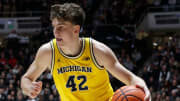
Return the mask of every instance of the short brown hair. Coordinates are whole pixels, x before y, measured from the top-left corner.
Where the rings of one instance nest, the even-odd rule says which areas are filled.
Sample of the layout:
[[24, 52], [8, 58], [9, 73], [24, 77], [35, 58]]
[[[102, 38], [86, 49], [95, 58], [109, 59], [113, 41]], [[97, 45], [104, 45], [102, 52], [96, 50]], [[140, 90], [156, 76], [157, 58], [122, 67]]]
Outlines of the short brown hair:
[[74, 3], [65, 3], [63, 4], [56, 4], [51, 6], [51, 8], [50, 19], [53, 20], [54, 18], [61, 19], [65, 21], [68, 21], [72, 23], [73, 24], [82, 26], [84, 24], [85, 18], [85, 13], [83, 9], [78, 5]]

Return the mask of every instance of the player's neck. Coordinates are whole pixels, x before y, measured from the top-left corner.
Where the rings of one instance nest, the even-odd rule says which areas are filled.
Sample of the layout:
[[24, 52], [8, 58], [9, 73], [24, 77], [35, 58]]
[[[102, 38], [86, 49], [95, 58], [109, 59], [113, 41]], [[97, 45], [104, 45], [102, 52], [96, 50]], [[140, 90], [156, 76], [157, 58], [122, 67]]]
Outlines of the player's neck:
[[81, 51], [82, 47], [82, 42], [83, 42], [81, 38], [79, 38], [72, 41], [72, 42], [65, 45], [61, 47], [60, 47], [64, 54], [70, 56], [74, 56], [78, 55]]

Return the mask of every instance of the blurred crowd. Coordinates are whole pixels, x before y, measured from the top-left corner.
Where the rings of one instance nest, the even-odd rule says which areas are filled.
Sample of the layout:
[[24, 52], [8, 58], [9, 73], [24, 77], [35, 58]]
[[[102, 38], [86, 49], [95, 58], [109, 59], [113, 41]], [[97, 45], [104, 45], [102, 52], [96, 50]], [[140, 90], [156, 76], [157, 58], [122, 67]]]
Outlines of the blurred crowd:
[[[95, 38], [101, 41], [106, 40], [105, 43], [111, 47], [115, 53], [121, 64], [122, 64], [131, 71], [140, 76], [145, 80], [152, 93], [152, 101], [180, 101], [180, 77], [179, 73], [180, 61], [180, 36], [167, 37], [162, 40], [159, 39], [155, 40], [149, 44], [146, 44], [148, 40], [144, 39], [135, 39], [134, 31], [127, 29], [123, 27], [118, 27], [122, 31], [116, 31], [115, 26], [106, 26], [112, 24], [120, 25], [136, 24], [140, 17], [147, 7], [151, 6], [150, 7], [162, 5], [169, 5], [171, 4], [176, 5], [180, 4], [179, 0], [112, 0], [66, 0], [68, 2], [74, 2], [79, 4], [83, 7], [86, 12], [87, 19], [84, 26], [85, 31], [84, 29], [81, 33], [82, 36], [90, 36]], [[52, 77], [49, 71], [45, 71], [38, 80], [43, 80], [43, 89], [40, 95], [36, 99], [32, 99], [24, 95], [20, 89], [20, 79], [34, 59], [37, 49], [44, 43], [50, 41], [53, 37], [52, 31], [51, 24], [49, 20], [49, 15], [47, 13], [42, 15], [42, 32], [38, 35], [27, 37], [19, 35], [14, 31], [4, 38], [5, 46], [0, 45], [0, 101], [59, 101], [59, 95], [56, 90]], [[0, 0], [0, 17], [16, 17], [18, 12], [33, 12], [40, 11], [44, 12], [49, 11], [51, 5], [57, 3], [62, 3], [66, 1], [64, 0], [25, 0], [21, 1], [17, 0]], [[110, 80], [114, 90], [115, 90], [124, 85], [116, 79], [110, 75]], [[154, 45], [152, 49], [150, 48], [151, 44]], [[1, 13], [3, 12], [14, 12], [12, 13]], [[101, 35], [97, 35], [99, 32]], [[102, 39], [102, 33], [104, 37]], [[41, 41], [38, 39], [43, 39]]]
[[172, 37], [156, 38], [158, 39], [154, 40], [154, 47], [152, 52], [152, 56], [147, 60], [141, 72], [141, 76], [146, 82], [152, 93], [152, 101], [180, 101], [180, 68], [180, 37], [176, 35], [175, 35]]
[[[0, 50], [0, 101], [35, 101], [35, 100], [23, 95], [23, 94], [20, 88], [20, 79], [21, 77], [25, 72], [28, 68], [29, 66], [32, 62], [35, 56], [35, 54], [39, 46], [39, 44], [37, 45], [36, 43], [36, 45], [28, 43], [22, 43], [19, 41], [21, 40], [16, 37], [11, 38], [11, 41], [8, 36], [8, 39], [4, 39], [5, 41], [9, 41], [6, 43], [6, 47], [1, 47]], [[49, 71], [47, 71], [43, 73], [43, 75], [38, 79], [42, 81], [43, 81], [43, 89], [40, 95], [36, 100], [45, 101], [59, 101], [59, 96], [57, 92], [53, 82], [52, 77]], [[32, 42], [31, 38], [30, 39]], [[38, 40], [33, 40], [36, 41]]]
[[86, 12], [87, 16], [87, 24], [91, 24], [95, 25], [102, 24], [118, 24], [122, 25], [127, 24], [136, 24], [142, 14], [147, 8], [149, 6], [169, 5], [177, 5], [179, 4], [179, 0], [135, 0], [137, 1], [131, 0], [25, 0], [21, 1], [17, 0], [0, 0], [0, 17], [25, 17], [29, 17], [36, 13], [40, 13], [40, 15], [47, 16], [48, 16], [48, 11], [50, 10], [50, 6], [53, 4], [57, 3], [72, 2], [77, 3], [83, 7]]

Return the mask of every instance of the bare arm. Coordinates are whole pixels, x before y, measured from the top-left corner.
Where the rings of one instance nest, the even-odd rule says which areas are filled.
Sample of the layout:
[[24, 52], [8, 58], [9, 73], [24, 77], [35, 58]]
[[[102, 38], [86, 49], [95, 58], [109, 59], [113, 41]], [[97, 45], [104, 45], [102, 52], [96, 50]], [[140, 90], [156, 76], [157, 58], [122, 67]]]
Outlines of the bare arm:
[[31, 97], [32, 98], [36, 97], [40, 92], [41, 91], [42, 83], [43, 82], [35, 82], [36, 80], [42, 73], [44, 71], [48, 68], [46, 67], [50, 67], [51, 59], [51, 54], [52, 56], [50, 45], [51, 44], [47, 43], [40, 47], [36, 55], [35, 59], [31, 65], [30, 66], [26, 73], [22, 76], [21, 81], [21, 87], [24, 93], [25, 94]]
[[94, 40], [93, 39], [93, 44], [94, 54], [96, 59], [99, 64], [103, 66], [115, 77], [127, 85], [136, 85], [143, 89], [145, 92], [147, 97], [145, 98], [146, 100], [144, 101], [148, 101], [149, 98], [150, 100], [150, 94], [148, 89], [145, 83], [142, 79], [135, 75], [124, 67], [124, 66], [121, 65], [115, 55], [110, 48], [109, 48], [105, 45], [101, 43]]

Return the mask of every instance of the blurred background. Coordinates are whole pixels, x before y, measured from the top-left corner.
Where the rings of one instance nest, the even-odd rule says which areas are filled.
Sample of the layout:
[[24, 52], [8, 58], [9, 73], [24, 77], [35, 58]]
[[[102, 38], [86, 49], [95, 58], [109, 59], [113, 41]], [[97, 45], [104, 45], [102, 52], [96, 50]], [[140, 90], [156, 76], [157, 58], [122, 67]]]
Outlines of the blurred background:
[[[86, 21], [81, 31], [80, 36], [91, 37], [104, 43], [110, 47], [115, 53], [121, 64], [122, 64], [131, 71], [145, 80], [152, 94], [152, 101], [180, 101], [180, 77], [179, 73], [180, 69], [180, 0], [0, 0], [0, 101], [59, 101], [60, 99], [55, 87], [52, 77], [49, 71], [45, 71], [38, 80], [43, 80], [43, 89], [40, 95], [35, 100], [23, 95], [20, 86], [20, 79], [34, 59], [36, 51], [42, 44], [50, 41], [53, 37], [52, 26], [49, 17], [50, 6], [57, 3], [72, 2], [76, 3], [82, 6], [86, 13]], [[110, 75], [110, 80], [114, 90], [115, 90], [124, 85], [123, 84]]]

